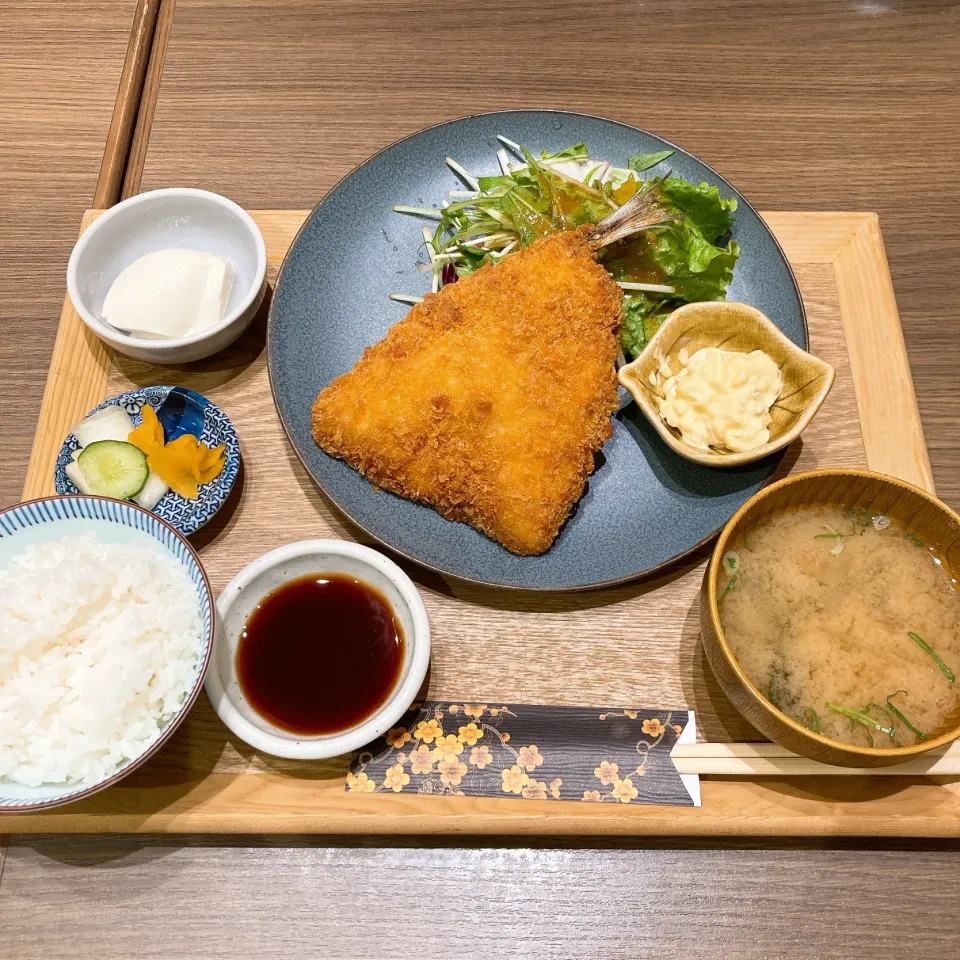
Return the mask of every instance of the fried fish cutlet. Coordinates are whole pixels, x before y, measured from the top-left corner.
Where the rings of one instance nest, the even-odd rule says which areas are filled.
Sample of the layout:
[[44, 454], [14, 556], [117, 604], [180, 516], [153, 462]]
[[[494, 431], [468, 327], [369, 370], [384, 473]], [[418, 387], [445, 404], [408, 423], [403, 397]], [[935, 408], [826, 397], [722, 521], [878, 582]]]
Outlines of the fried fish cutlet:
[[366, 352], [350, 372], [338, 378], [319, 394], [312, 411], [313, 438], [327, 453], [343, 459], [377, 485], [405, 497], [430, 504], [448, 519], [467, 522], [519, 555], [536, 555], [550, 548], [593, 468], [593, 455], [613, 433], [610, 419], [618, 400], [615, 363], [622, 310], [622, 291], [595, 261], [586, 227], [548, 237], [429, 296]]
[[673, 218], [653, 191], [640, 191], [601, 222], [549, 237], [424, 299], [352, 368], [320, 393], [311, 411], [314, 440], [328, 453], [345, 460], [374, 483], [402, 496], [430, 504], [446, 518], [468, 522], [516, 554], [533, 555], [547, 551], [583, 490], [596, 453], [612, 433], [610, 417], [617, 404], [615, 361], [623, 300], [621, 291], [594, 259], [599, 248]]

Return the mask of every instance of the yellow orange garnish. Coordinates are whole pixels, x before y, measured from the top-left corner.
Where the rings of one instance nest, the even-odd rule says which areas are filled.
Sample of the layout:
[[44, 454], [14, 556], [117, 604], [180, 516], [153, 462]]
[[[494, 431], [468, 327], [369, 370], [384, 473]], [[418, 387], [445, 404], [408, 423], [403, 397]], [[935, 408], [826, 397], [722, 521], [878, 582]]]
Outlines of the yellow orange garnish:
[[128, 441], [139, 448], [143, 453], [149, 456], [151, 452], [164, 446], [164, 435], [162, 426], [159, 421], [153, 408], [146, 403], [141, 409], [142, 423], [129, 434]]
[[630, 176], [618, 187], [612, 193], [612, 199], [618, 204], [622, 205], [637, 192], [638, 182], [635, 177]]
[[164, 444], [163, 429], [152, 406], [146, 405], [142, 408], [142, 424], [129, 434], [128, 440], [147, 455], [148, 466], [177, 494], [188, 499], [197, 499], [199, 485], [210, 482], [218, 476], [225, 466], [225, 444], [212, 449], [199, 441], [193, 434], [185, 434], [170, 443]]
[[201, 444], [202, 449], [200, 453], [200, 457], [195, 467], [195, 475], [199, 483], [206, 483], [216, 478], [225, 466], [225, 445], [221, 445], [215, 448], [209, 448]]
[[192, 470], [193, 459], [188, 456], [184, 457], [181, 451], [172, 449], [173, 444], [169, 444], [164, 447], [148, 455], [148, 464], [174, 492], [187, 499], [195, 499], [198, 495], [198, 485]]

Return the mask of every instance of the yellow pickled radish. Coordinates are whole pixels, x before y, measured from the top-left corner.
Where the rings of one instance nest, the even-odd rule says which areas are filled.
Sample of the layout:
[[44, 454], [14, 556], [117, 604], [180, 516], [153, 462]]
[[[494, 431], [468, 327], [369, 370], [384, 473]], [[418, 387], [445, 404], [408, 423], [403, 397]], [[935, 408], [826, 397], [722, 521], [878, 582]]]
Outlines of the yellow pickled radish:
[[128, 435], [128, 441], [139, 448], [142, 452], [148, 455], [154, 450], [162, 448], [164, 444], [164, 435], [162, 426], [159, 421], [153, 408], [146, 403], [141, 409], [142, 423]]
[[148, 454], [148, 464], [168, 485], [177, 494], [188, 499], [195, 499], [198, 495], [198, 484], [192, 470], [193, 459], [188, 456], [184, 457], [181, 451], [171, 449], [172, 443]]
[[225, 466], [225, 445], [212, 448], [198, 441], [195, 435], [185, 434], [170, 443], [164, 443], [163, 429], [152, 406], [144, 405], [141, 412], [143, 421], [129, 436], [128, 441], [146, 454], [149, 467], [177, 494], [187, 499], [196, 499], [198, 495], [198, 485], [210, 482], [218, 476]]

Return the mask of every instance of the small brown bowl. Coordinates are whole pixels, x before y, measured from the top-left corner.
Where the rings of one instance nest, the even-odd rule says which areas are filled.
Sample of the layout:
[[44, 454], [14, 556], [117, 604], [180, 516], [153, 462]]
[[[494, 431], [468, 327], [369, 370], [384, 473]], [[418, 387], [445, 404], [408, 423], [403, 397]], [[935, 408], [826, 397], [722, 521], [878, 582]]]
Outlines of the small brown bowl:
[[725, 636], [719, 614], [718, 583], [724, 554], [767, 517], [784, 509], [813, 504], [837, 504], [874, 511], [900, 521], [934, 548], [948, 568], [960, 571], [960, 516], [932, 495], [908, 483], [881, 474], [854, 470], [833, 469], [800, 473], [773, 484], [752, 497], [727, 524], [716, 543], [702, 583], [700, 610], [701, 635], [706, 656], [722, 689], [742, 715], [766, 736], [796, 753], [821, 762], [850, 767], [878, 767], [899, 763], [948, 744], [960, 736], [960, 716], [952, 718], [950, 728], [923, 742], [903, 747], [879, 748], [849, 745], [815, 733], [778, 710], [763, 696], [741, 668]]
[[[670, 315], [637, 358], [619, 370], [619, 382], [630, 392], [649, 421], [668, 445], [679, 455], [705, 466], [731, 467], [757, 461], [786, 446], [799, 436], [819, 409], [834, 384], [835, 370], [830, 364], [802, 350], [790, 341], [764, 313], [746, 304], [723, 301], [688, 303]], [[743, 453], [704, 450], [690, 446], [660, 416], [657, 401], [660, 395], [650, 380], [662, 357], [667, 358], [675, 372], [681, 367], [677, 355], [684, 347], [690, 355], [707, 346], [742, 352], [763, 351], [779, 365], [783, 380], [783, 390], [771, 409], [770, 441]]]

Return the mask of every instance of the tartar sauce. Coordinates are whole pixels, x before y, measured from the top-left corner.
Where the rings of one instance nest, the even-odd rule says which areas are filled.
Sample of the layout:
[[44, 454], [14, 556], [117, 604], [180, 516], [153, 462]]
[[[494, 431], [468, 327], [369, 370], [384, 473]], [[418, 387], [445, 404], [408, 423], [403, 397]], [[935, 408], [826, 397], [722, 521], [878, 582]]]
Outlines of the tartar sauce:
[[769, 441], [770, 409], [782, 390], [782, 377], [777, 363], [760, 349], [747, 354], [715, 348], [703, 348], [687, 358], [684, 350], [680, 354], [681, 370], [674, 375], [667, 363], [661, 363], [663, 397], [659, 401], [659, 412], [664, 421], [679, 432], [684, 442], [698, 449], [722, 448], [734, 452], [749, 451]]

